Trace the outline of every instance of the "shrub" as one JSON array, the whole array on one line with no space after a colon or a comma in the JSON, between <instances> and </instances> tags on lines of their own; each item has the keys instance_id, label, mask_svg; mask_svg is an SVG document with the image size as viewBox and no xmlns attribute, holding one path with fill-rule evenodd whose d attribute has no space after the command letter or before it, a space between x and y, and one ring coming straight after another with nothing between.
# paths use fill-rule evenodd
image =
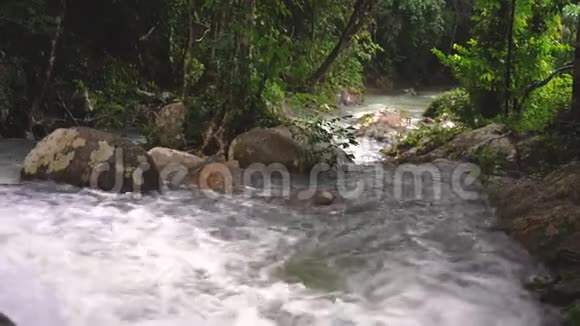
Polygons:
<instances>
[{"instance_id":1,"label":"shrub","mask_svg":"<svg viewBox=\"0 0 580 326\"><path fill-rule=\"evenodd\" d=\"M344 151L351 145L358 145L355 134L356 129L343 123L345 119L352 118L349 116L328 119L320 117L305 119L296 119L288 121L286 124L291 131L296 141L303 145L306 151L306 161L308 165L313 165L317 163L327 163L333 166L343 163L341 159L351 162L355 156ZM344 157L339 156L344 155Z\"/></svg>"},{"instance_id":2,"label":"shrub","mask_svg":"<svg viewBox=\"0 0 580 326\"><path fill-rule=\"evenodd\" d=\"M435 98L423 116L435 119L447 119L473 127L479 126L485 121L476 111L473 105L470 97L464 88L458 88L446 92Z\"/></svg>"},{"instance_id":3,"label":"shrub","mask_svg":"<svg viewBox=\"0 0 580 326\"><path fill-rule=\"evenodd\" d=\"M468 128L460 126L450 128L442 126L438 124L434 126L422 126L418 129L411 131L405 135L403 137L399 143L398 149L404 149L417 148L417 154L425 153L440 147L448 143L452 138L461 133L468 130Z\"/></svg>"},{"instance_id":4,"label":"shrub","mask_svg":"<svg viewBox=\"0 0 580 326\"><path fill-rule=\"evenodd\" d=\"M576 303L578 304L571 305L571 306L564 309L564 316L565 320L567 323L567 325L574 326L579 326L580 324L580 304Z\"/></svg>"},{"instance_id":5,"label":"shrub","mask_svg":"<svg viewBox=\"0 0 580 326\"><path fill-rule=\"evenodd\" d=\"M546 85L532 93L527 103L524 103L524 109L520 116L516 117L514 124L515 128L522 131L542 131L551 125L559 114L570 109L572 98L572 91L573 79L571 75L563 75L555 78Z\"/></svg>"}]
</instances>

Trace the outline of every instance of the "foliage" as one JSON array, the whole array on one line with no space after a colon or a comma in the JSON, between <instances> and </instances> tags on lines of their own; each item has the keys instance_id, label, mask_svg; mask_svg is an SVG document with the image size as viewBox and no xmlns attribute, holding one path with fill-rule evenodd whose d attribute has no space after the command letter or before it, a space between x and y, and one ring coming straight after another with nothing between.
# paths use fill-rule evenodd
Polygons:
<instances>
[{"instance_id":1,"label":"foliage","mask_svg":"<svg viewBox=\"0 0 580 326\"><path fill-rule=\"evenodd\" d=\"M562 14L562 21L565 26L574 28L577 24L580 17L580 5L575 3L571 3L566 5L563 9Z\"/></svg>"},{"instance_id":2,"label":"foliage","mask_svg":"<svg viewBox=\"0 0 580 326\"><path fill-rule=\"evenodd\" d=\"M517 130L526 131L543 131L545 128L550 127L557 117L564 112L568 111L571 107L573 78L569 75L564 75L555 78L546 85L532 94L521 115L517 117L514 122L514 126Z\"/></svg>"},{"instance_id":3,"label":"foliage","mask_svg":"<svg viewBox=\"0 0 580 326\"><path fill-rule=\"evenodd\" d=\"M467 125L473 128L480 126L484 121L483 117L476 111L469 95L465 90L466 89L458 88L446 92L435 98L429 106L424 115L426 117L436 119L449 120Z\"/></svg>"},{"instance_id":4,"label":"foliage","mask_svg":"<svg viewBox=\"0 0 580 326\"><path fill-rule=\"evenodd\" d=\"M192 119L200 129L223 125L225 141L250 128L271 122L273 109L295 93L299 105L307 98L306 92L313 91L314 109L319 110L321 102L333 103L336 91L341 88L363 89L363 64L373 59L379 48L373 41L369 29L357 29L324 76L324 81L313 89L304 87L311 76L339 43L357 0L290 1L222 0L153 0L143 3L137 0L105 0L82 5L76 2L50 2L46 0L8 0L0 3L0 34L4 36L0 57L21 58L26 62L26 74L33 77L29 84L35 87L42 82L57 18L63 18L66 23L59 39L49 93L65 96L77 90L87 90L95 102L95 109L88 118L100 127L127 127L138 122L131 108L143 101L134 89L140 89L147 92L166 91L181 95L190 105ZM199 138L200 130L188 141L193 145L201 145L208 140ZM41 108L56 107L46 99ZM53 112L59 117L64 112Z\"/></svg>"},{"instance_id":5,"label":"foliage","mask_svg":"<svg viewBox=\"0 0 580 326\"><path fill-rule=\"evenodd\" d=\"M354 155L344 152L349 146L358 145L355 134L356 129L351 126L347 126L344 121L353 117L349 116L327 119L320 117L305 119L297 119L291 120L286 123L290 129L296 141L306 148L306 161L308 165L313 165L317 163L327 163L332 166L354 160Z\"/></svg>"},{"instance_id":6,"label":"foliage","mask_svg":"<svg viewBox=\"0 0 580 326\"><path fill-rule=\"evenodd\" d=\"M450 67L461 84L469 93L478 111L485 117L494 117L501 113L505 94L508 26L510 9L507 2L487 1L475 1L474 36L466 46L454 45L454 53L448 55L438 50L433 51L444 64ZM519 0L515 9L514 32L513 72L510 85L511 100L508 108L503 111L517 108L525 94L528 86L547 77L558 63L561 56L569 50L568 46L560 42L560 4L547 0Z\"/></svg>"},{"instance_id":7,"label":"foliage","mask_svg":"<svg viewBox=\"0 0 580 326\"><path fill-rule=\"evenodd\" d=\"M566 5L563 9L562 14L562 25L561 36L562 42L571 46L574 46L576 40L576 36L578 20L580 16L580 5L575 3L571 3Z\"/></svg>"},{"instance_id":8,"label":"foliage","mask_svg":"<svg viewBox=\"0 0 580 326\"><path fill-rule=\"evenodd\" d=\"M306 118L319 114L330 113L337 109L336 105L327 103L333 103L334 101L335 94L327 92L319 94L305 93L295 93L287 94L287 97L284 101L291 111L301 117Z\"/></svg>"},{"instance_id":9,"label":"foliage","mask_svg":"<svg viewBox=\"0 0 580 326\"><path fill-rule=\"evenodd\" d=\"M138 93L138 90L143 89L149 91L155 91L156 89L152 83L145 83L141 78L138 72L133 68L116 60L110 59L105 68L106 74L102 82L91 85L85 85L83 81L76 82L78 88L88 88L94 102L94 111L93 113L97 128L114 129L119 129L133 127L144 127L148 122L146 114L138 111L140 104L145 100L143 96Z\"/></svg>"},{"instance_id":10,"label":"foliage","mask_svg":"<svg viewBox=\"0 0 580 326\"><path fill-rule=\"evenodd\" d=\"M564 309L564 317L566 321L566 325L575 326L576 326L580 325L580 304L574 304Z\"/></svg>"},{"instance_id":11,"label":"foliage","mask_svg":"<svg viewBox=\"0 0 580 326\"><path fill-rule=\"evenodd\" d=\"M367 70L371 78L393 80L405 82L431 82L441 67L431 53L431 49L435 47L447 48L450 41L460 41L463 30L458 26L469 22L462 16L470 14L462 11L463 3L467 1L423 0L412 0L408 1L385 1L376 14L376 24L373 39L383 50L377 54L377 59L367 64Z\"/></svg>"},{"instance_id":12,"label":"foliage","mask_svg":"<svg viewBox=\"0 0 580 326\"><path fill-rule=\"evenodd\" d=\"M343 54L336 63L336 67L331 72L328 77L324 86L328 89L333 90L348 88L356 92L360 92L365 88L363 78L364 66L375 58L376 55L382 51L381 47L373 41L370 32L364 31L354 37L353 43L350 49Z\"/></svg>"},{"instance_id":13,"label":"foliage","mask_svg":"<svg viewBox=\"0 0 580 326\"><path fill-rule=\"evenodd\" d=\"M481 169L482 176L481 177L482 181L486 182L488 177L495 175L498 169L498 166L504 158L498 152L493 150L489 145L484 146L477 152L474 163Z\"/></svg>"}]
</instances>

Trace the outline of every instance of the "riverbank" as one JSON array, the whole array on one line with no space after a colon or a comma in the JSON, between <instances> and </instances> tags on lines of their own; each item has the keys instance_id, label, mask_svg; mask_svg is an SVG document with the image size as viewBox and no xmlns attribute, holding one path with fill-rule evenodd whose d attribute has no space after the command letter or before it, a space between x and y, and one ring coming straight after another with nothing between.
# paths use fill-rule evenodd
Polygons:
<instances>
[{"instance_id":1,"label":"riverbank","mask_svg":"<svg viewBox=\"0 0 580 326\"><path fill-rule=\"evenodd\" d=\"M416 141L421 147L405 148L397 152L399 156L390 162L400 163L427 163L440 159L449 159L471 163L478 172L481 180L494 205L498 219L498 227L520 243L535 257L542 261L551 271L551 276L535 278L526 285L538 293L543 301L562 307L568 312L569 319L577 322L577 306L580 299L580 194L577 189L580 182L580 164L573 160L568 163L554 164L557 148L553 140L544 135L519 134L504 125L492 124L481 128L447 136L448 140L434 144L433 134L425 133L423 138Z\"/></svg>"}]
</instances>

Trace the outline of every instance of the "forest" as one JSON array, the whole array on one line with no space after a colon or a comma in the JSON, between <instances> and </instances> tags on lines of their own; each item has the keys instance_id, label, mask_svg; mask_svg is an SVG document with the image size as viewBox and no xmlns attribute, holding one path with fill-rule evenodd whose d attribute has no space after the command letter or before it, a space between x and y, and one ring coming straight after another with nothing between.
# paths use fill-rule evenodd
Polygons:
<instances>
[{"instance_id":1,"label":"forest","mask_svg":"<svg viewBox=\"0 0 580 326\"><path fill-rule=\"evenodd\" d=\"M21 137L33 131L39 139L59 126L88 125L103 128L137 128L149 131L147 124L159 103L181 100L188 104L187 146L202 148L210 152L240 133L257 126L267 126L279 123L279 109L285 105L310 108L314 112L324 103L335 104L335 93L340 90L363 94L367 87L386 91L398 88L459 84L469 103L457 113L470 122L501 119L518 129L540 131L556 124L567 131L574 126L562 126L554 120L569 111L573 80L573 66L579 8L572 1L515 1L512 5L498 1L464 1L460 0L358 1L216 1L78 1L4 0L0 6L1 55L2 65L0 132L4 137ZM577 120L564 118L564 125Z\"/></svg>"},{"instance_id":2,"label":"forest","mask_svg":"<svg viewBox=\"0 0 580 326\"><path fill-rule=\"evenodd\" d=\"M580 325L580 2L569 0L0 0L0 205L0 240L20 258L46 269L52 287L70 290L59 294L68 317L87 319L86 325L140 325L155 320L173 326L176 316L214 325L433 325L459 325L470 319L477 325ZM255 164L282 166L294 178L285 195L256 195L256 186L241 176ZM419 171L410 200L406 191L376 192L398 183L387 178L410 166ZM25 305L10 311L0 291L0 326L26 325ZM78 317L77 299L99 297L105 310ZM443 199L426 196L425 170L439 173L431 184L443 184ZM354 198L348 198L337 183L373 183ZM452 188L474 175L476 200ZM314 190L303 180L314 177L321 162L328 171ZM130 273L145 289L122 285ZM119 273L106 280L97 273L109 267ZM251 302L256 295L256 308L240 309L238 300ZM86 188L122 193L113 198ZM174 179L172 164L179 165L182 179ZM4 255L0 253L0 286L6 278L2 273ZM342 171L343 158L355 171ZM190 302L203 302L195 315ZM126 193L158 196L129 198ZM452 307L443 310L438 299Z\"/></svg>"},{"instance_id":3,"label":"forest","mask_svg":"<svg viewBox=\"0 0 580 326\"><path fill-rule=\"evenodd\" d=\"M334 103L335 91L343 89L362 94L367 84L383 89L393 88L395 84L409 86L426 85L451 81L430 49L438 48L448 51L455 42L466 43L472 3L457 1L315 1L136 1L27 1L6 0L1 3L0 29L2 37L2 115L0 133L6 137L22 137L27 130L45 135L58 126L78 124L109 128L145 127L156 103L178 99L188 102L188 145L202 147L221 137L225 140L253 127L271 125L280 117L275 113L284 102L296 106L308 106L314 109L324 103Z\"/></svg>"}]
</instances>

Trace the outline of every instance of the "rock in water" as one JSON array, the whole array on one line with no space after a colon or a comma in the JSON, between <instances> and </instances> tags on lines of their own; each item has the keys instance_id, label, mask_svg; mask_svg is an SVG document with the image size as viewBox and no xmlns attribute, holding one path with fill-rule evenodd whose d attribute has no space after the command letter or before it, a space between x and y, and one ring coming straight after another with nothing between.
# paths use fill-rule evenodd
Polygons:
<instances>
[{"instance_id":1,"label":"rock in water","mask_svg":"<svg viewBox=\"0 0 580 326\"><path fill-rule=\"evenodd\" d=\"M50 180L60 183L64 183L79 187L90 187L108 191L121 192L143 192L157 191L161 188L159 174L153 159L143 149L124 138L104 132L88 128L57 129L43 140L26 156L21 174L23 180Z\"/></svg>"},{"instance_id":2,"label":"rock in water","mask_svg":"<svg viewBox=\"0 0 580 326\"><path fill-rule=\"evenodd\" d=\"M185 139L184 132L184 125L186 117L186 108L184 104L180 102L176 103L170 104L161 109L156 119L157 134L159 145L165 147L176 148L180 148L184 146Z\"/></svg>"},{"instance_id":3,"label":"rock in water","mask_svg":"<svg viewBox=\"0 0 580 326\"><path fill-rule=\"evenodd\" d=\"M401 156L400 161L413 162L419 163L424 162L431 162L438 159L447 158L454 160L467 161L479 164L487 163L494 164L494 173L515 168L517 157L517 150L515 144L507 127L499 124L491 124L484 127L456 135L447 143L425 154L416 155L411 152L405 153ZM431 144L425 143L421 146L428 149Z\"/></svg>"},{"instance_id":4,"label":"rock in water","mask_svg":"<svg viewBox=\"0 0 580 326\"><path fill-rule=\"evenodd\" d=\"M335 199L335 195L332 192L328 191L317 191L314 196L312 200L312 202L314 206L327 206L332 205Z\"/></svg>"},{"instance_id":5,"label":"rock in water","mask_svg":"<svg viewBox=\"0 0 580 326\"><path fill-rule=\"evenodd\" d=\"M16 326L8 317L1 313L0 314L0 326Z\"/></svg>"},{"instance_id":6,"label":"rock in water","mask_svg":"<svg viewBox=\"0 0 580 326\"><path fill-rule=\"evenodd\" d=\"M219 193L232 194L241 192L243 188L242 171L237 161L228 161L226 162L216 162L204 164L202 167L193 172L191 181L193 186L204 190L208 190Z\"/></svg>"},{"instance_id":7,"label":"rock in water","mask_svg":"<svg viewBox=\"0 0 580 326\"><path fill-rule=\"evenodd\" d=\"M300 172L304 169L305 161L304 149L290 136L276 128L264 129L259 128L247 132L236 137L230 146L229 155L229 160L234 160L239 162L241 168L246 168L255 163L259 163L267 165L278 163L283 165L291 172Z\"/></svg>"},{"instance_id":8,"label":"rock in water","mask_svg":"<svg viewBox=\"0 0 580 326\"><path fill-rule=\"evenodd\" d=\"M168 148L160 147L155 147L148 152L156 165L157 169L160 173L161 178L164 182L168 182L172 186L179 186L190 179L192 173L206 163L205 160L197 156L184 152Z\"/></svg>"},{"instance_id":9,"label":"rock in water","mask_svg":"<svg viewBox=\"0 0 580 326\"><path fill-rule=\"evenodd\" d=\"M168 148L160 147L156 147L151 149L148 153L152 158L156 165L159 171L161 171L167 167L171 165L179 165L184 167L189 170L197 168L204 164L205 160L197 156L184 152Z\"/></svg>"}]
</instances>

